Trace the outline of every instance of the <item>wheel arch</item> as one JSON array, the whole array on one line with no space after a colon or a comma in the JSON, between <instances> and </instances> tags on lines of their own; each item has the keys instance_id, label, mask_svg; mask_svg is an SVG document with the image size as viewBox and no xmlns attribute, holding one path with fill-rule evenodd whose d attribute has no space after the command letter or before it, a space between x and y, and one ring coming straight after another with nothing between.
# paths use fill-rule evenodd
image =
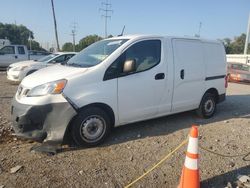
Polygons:
<instances>
[{"instance_id":1,"label":"wheel arch","mask_svg":"<svg viewBox=\"0 0 250 188\"><path fill-rule=\"evenodd\" d=\"M215 97L216 103L218 103L219 99L219 93L217 89L215 88L211 88L207 90L206 91L203 96L207 93L213 94Z\"/></svg>"},{"instance_id":2,"label":"wheel arch","mask_svg":"<svg viewBox=\"0 0 250 188\"><path fill-rule=\"evenodd\" d=\"M65 131L64 137L63 139L63 143L71 143L72 139L71 136L70 131L72 124L72 123L78 114L78 112L79 112L87 108L95 107L99 108L103 110L107 113L110 118L111 122L111 126L114 127L115 123L115 115L113 109L108 105L104 103L92 103L87 105L86 105L78 109L77 110L77 114L73 117L72 118L69 123Z\"/></svg>"}]
</instances>

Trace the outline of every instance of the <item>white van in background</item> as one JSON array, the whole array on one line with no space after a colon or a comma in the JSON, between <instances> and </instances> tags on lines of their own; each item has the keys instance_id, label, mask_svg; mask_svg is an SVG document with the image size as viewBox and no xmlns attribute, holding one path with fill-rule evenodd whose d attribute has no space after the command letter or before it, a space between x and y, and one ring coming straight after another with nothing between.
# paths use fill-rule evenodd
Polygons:
<instances>
[{"instance_id":1,"label":"white van in background","mask_svg":"<svg viewBox=\"0 0 250 188\"><path fill-rule=\"evenodd\" d=\"M16 135L40 141L61 143L66 139L71 138L79 145L96 145L103 141L113 127L172 114L196 109L197 113L202 117L209 118L215 114L216 105L225 99L227 82L226 75L226 59L224 47L220 42L195 38L167 37L144 35L133 35L111 38L94 43L69 60L66 65L57 65L42 69L28 76L22 81L14 98L12 106L12 113L13 125Z\"/></svg>"}]
</instances>

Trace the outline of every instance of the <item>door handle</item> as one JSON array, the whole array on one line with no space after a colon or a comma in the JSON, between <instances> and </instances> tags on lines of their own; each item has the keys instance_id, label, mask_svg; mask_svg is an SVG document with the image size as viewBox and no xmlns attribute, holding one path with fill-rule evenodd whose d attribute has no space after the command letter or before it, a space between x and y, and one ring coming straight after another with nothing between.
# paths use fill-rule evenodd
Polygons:
<instances>
[{"instance_id":1,"label":"door handle","mask_svg":"<svg viewBox=\"0 0 250 188\"><path fill-rule=\"evenodd\" d=\"M15 56L14 56L16 60L18 57L16 54Z\"/></svg>"},{"instance_id":2,"label":"door handle","mask_svg":"<svg viewBox=\"0 0 250 188\"><path fill-rule=\"evenodd\" d=\"M180 78L183 79L184 79L185 75L184 69L183 68L180 72Z\"/></svg>"},{"instance_id":3,"label":"door handle","mask_svg":"<svg viewBox=\"0 0 250 188\"><path fill-rule=\"evenodd\" d=\"M163 73L159 73L155 75L155 80L160 80L165 78L165 74Z\"/></svg>"}]
</instances>

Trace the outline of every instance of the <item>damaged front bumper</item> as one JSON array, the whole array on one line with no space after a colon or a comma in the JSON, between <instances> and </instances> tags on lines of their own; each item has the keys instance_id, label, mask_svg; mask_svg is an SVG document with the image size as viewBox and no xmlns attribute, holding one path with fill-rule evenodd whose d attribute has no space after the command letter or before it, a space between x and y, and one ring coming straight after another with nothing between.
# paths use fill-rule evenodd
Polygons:
<instances>
[{"instance_id":1,"label":"damaged front bumper","mask_svg":"<svg viewBox=\"0 0 250 188\"><path fill-rule=\"evenodd\" d=\"M20 137L33 140L40 142L51 142L61 144L63 141L66 130L71 120L77 113L73 107L67 102L53 103L42 105L29 105L20 103L14 98L12 103L11 112L13 124L13 128L16 136Z\"/></svg>"}]
</instances>

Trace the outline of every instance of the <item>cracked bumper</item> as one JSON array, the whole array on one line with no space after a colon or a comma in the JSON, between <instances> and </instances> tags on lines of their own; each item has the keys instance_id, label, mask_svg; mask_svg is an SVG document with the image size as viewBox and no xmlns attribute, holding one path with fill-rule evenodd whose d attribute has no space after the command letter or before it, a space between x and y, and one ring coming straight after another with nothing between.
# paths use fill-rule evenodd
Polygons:
<instances>
[{"instance_id":1,"label":"cracked bumper","mask_svg":"<svg viewBox=\"0 0 250 188\"><path fill-rule=\"evenodd\" d=\"M14 130L16 135L23 138L30 139L40 142L48 142L63 143L64 135L68 125L73 117L76 115L76 111L73 108L68 102L52 103L44 105L32 105L22 104L17 101L13 99L11 110L12 119L13 125Z\"/></svg>"}]
</instances>

